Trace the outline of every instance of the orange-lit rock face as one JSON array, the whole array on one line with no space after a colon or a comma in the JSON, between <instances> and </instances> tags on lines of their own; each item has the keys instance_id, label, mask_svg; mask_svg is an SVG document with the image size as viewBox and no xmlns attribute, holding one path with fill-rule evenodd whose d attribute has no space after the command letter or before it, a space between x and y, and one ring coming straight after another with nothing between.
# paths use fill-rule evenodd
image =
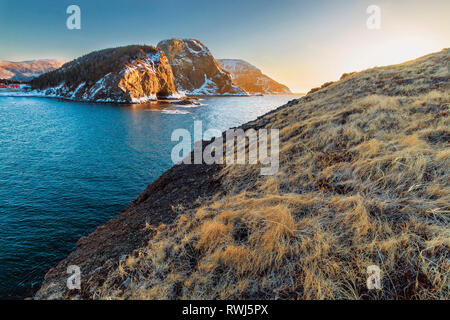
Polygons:
<instances>
[{"instance_id":1,"label":"orange-lit rock face","mask_svg":"<svg viewBox=\"0 0 450 320\"><path fill-rule=\"evenodd\" d=\"M172 39L161 41L157 46L164 51L172 68L177 89L184 92L189 95L246 95L245 91L233 85L231 75L227 72L221 69L217 62L207 47L203 45L200 41L191 39Z\"/></svg>"},{"instance_id":2,"label":"orange-lit rock face","mask_svg":"<svg viewBox=\"0 0 450 320\"><path fill-rule=\"evenodd\" d=\"M119 82L118 87L122 89L125 93L129 95L132 101L137 102L141 100L162 98L166 98L172 96L177 93L174 82L172 70L166 57L163 52L159 52L152 56L146 56L136 59L125 71Z\"/></svg>"}]
</instances>

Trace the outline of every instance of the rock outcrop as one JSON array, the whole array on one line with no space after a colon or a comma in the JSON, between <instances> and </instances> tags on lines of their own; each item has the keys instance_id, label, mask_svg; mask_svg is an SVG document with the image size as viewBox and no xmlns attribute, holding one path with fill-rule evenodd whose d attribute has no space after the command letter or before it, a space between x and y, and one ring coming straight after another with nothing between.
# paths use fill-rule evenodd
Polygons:
<instances>
[{"instance_id":1,"label":"rock outcrop","mask_svg":"<svg viewBox=\"0 0 450 320\"><path fill-rule=\"evenodd\" d=\"M292 93L288 87L277 82L261 72L262 71L246 61L238 59L219 59L217 61L221 68L231 74L233 83L250 94L290 94Z\"/></svg>"},{"instance_id":2,"label":"rock outcrop","mask_svg":"<svg viewBox=\"0 0 450 320\"><path fill-rule=\"evenodd\" d=\"M222 70L208 48L199 41L192 39L171 39L162 41L156 46L164 51L172 68L177 89L188 95L248 95L245 91L233 84L231 76L228 72Z\"/></svg>"},{"instance_id":3,"label":"rock outcrop","mask_svg":"<svg viewBox=\"0 0 450 320\"><path fill-rule=\"evenodd\" d=\"M141 103L162 98L174 98L179 96L174 83L172 70L163 51L151 46L129 46L103 50L91 53L66 64L62 68L43 75L32 81L32 86L35 91L31 94L39 94L69 99L77 101L129 103Z\"/></svg>"},{"instance_id":4,"label":"rock outcrop","mask_svg":"<svg viewBox=\"0 0 450 320\"><path fill-rule=\"evenodd\" d=\"M35 60L19 62L4 61L0 61L0 79L8 79L22 81L27 81L32 79L42 74L59 68L68 61L62 60L54 60L46 59L44 60Z\"/></svg>"}]
</instances>

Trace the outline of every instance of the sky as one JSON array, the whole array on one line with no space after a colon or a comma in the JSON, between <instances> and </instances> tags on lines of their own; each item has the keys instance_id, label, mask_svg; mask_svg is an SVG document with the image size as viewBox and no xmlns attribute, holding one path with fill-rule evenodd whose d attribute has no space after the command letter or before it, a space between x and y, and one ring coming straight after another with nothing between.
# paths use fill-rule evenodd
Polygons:
<instances>
[{"instance_id":1,"label":"sky","mask_svg":"<svg viewBox=\"0 0 450 320\"><path fill-rule=\"evenodd\" d=\"M258 67L266 74L289 87L295 92L304 92L325 82L339 79L342 73L362 70L371 67L399 63L450 47L450 0L317 0L313 1L293 0L139 0L132 1L116 0L71 0L23 1L0 0L0 60L19 61L50 58L70 60L95 50L132 44L156 45L161 40L172 38L191 38L198 39L207 46L216 58L244 59ZM66 12L68 5L78 5L81 10L81 30L69 30L66 26L66 21L69 16ZM367 28L367 21L371 15L366 12L370 4L380 7L380 29Z\"/></svg>"}]
</instances>

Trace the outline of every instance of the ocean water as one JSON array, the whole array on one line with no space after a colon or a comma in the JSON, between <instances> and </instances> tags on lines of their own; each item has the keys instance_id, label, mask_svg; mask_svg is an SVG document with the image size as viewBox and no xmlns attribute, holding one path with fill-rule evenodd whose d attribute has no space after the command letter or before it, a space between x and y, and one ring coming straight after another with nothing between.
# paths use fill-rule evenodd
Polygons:
<instances>
[{"instance_id":1,"label":"ocean water","mask_svg":"<svg viewBox=\"0 0 450 320\"><path fill-rule=\"evenodd\" d=\"M176 142L171 142L171 134L177 127L193 131L194 121L201 119L204 131L213 128L222 131L249 121L297 97L293 96L266 96L261 97L214 97L202 99L201 106L192 107L149 105L117 105L69 102L56 99L20 97L0 97L0 299L22 298L30 296L37 290L47 270L55 265L75 249L77 240L125 209L148 185L173 165L171 159L171 151Z\"/></svg>"}]
</instances>

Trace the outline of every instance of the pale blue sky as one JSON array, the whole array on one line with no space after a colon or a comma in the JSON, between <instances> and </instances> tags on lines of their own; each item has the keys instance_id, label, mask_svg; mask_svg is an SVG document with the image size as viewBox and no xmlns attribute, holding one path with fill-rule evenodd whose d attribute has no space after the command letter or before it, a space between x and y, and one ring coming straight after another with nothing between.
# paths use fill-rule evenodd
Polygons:
<instances>
[{"instance_id":1,"label":"pale blue sky","mask_svg":"<svg viewBox=\"0 0 450 320\"><path fill-rule=\"evenodd\" d=\"M69 1L63 0L35 1L14 1L0 0L0 60L19 61L40 58L72 59L97 49L132 44L148 44L155 45L161 40L173 37L198 39L208 46L216 58L239 58L249 61L277 80L288 85L293 91L305 91L324 82L338 78L344 72L354 71L377 65L396 63L450 46L450 0L371 0L319 0L313 1L291 0L195 0L136 1L112 0ZM79 5L82 11L82 30L68 30L66 26L66 8L72 4ZM371 3L381 7L381 30L369 30L366 26L367 14L366 9Z\"/></svg>"}]
</instances>

